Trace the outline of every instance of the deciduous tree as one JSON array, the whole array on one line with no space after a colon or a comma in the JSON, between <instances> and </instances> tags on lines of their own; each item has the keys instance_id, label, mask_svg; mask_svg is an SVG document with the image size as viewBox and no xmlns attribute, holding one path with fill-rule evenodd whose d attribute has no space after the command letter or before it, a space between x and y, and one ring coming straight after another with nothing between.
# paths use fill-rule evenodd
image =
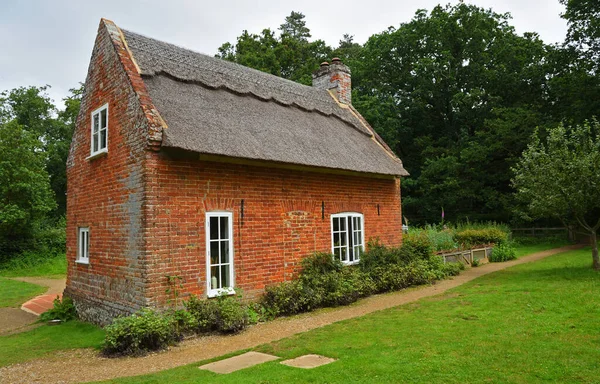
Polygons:
<instances>
[{"instance_id":1,"label":"deciduous tree","mask_svg":"<svg viewBox=\"0 0 600 384\"><path fill-rule=\"evenodd\" d=\"M595 120L571 127L560 125L549 130L547 138L543 139L537 130L514 170L513 184L517 192L517 197L526 204L530 218L557 218L566 224L575 224L591 237L593 268L600 269L600 260L598 255L597 232L600 228L600 124Z\"/></svg>"}]
</instances>

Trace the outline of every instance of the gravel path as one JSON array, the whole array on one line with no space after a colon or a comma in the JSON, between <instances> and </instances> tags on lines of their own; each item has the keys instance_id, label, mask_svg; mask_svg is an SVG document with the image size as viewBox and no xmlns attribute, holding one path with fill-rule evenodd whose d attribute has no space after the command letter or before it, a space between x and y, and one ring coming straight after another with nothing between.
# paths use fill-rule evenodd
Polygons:
<instances>
[{"instance_id":1,"label":"gravel path","mask_svg":"<svg viewBox=\"0 0 600 384\"><path fill-rule=\"evenodd\" d=\"M327 309L259 324L239 334L230 336L211 336L188 340L166 352L152 354L145 357L112 359L102 358L92 349L83 349L59 352L50 357L6 367L0 369L0 383L75 383L104 380L127 376L147 374L216 357L239 350L251 348L339 321L412 302L422 298L437 295L484 275L516 265L539 260L548 256L583 247L579 245L574 245L536 253L513 261L502 263L493 263L469 269L453 279L441 281L434 285L370 297L350 306L333 309Z\"/></svg>"}]
</instances>

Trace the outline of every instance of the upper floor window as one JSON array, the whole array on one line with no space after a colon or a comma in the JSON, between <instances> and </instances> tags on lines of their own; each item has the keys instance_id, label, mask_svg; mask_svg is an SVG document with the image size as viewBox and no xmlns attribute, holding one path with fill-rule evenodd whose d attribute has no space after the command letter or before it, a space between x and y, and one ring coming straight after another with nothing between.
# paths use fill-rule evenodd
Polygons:
<instances>
[{"instance_id":1,"label":"upper floor window","mask_svg":"<svg viewBox=\"0 0 600 384\"><path fill-rule=\"evenodd\" d=\"M108 141L108 104L105 105L92 112L91 117L91 156L101 153L109 151L107 147Z\"/></svg>"},{"instance_id":2,"label":"upper floor window","mask_svg":"<svg viewBox=\"0 0 600 384\"><path fill-rule=\"evenodd\" d=\"M364 250L363 215L359 213L340 213L331 216L332 240L332 252L337 257L345 264L351 264L358 263L361 255Z\"/></svg>"}]
</instances>

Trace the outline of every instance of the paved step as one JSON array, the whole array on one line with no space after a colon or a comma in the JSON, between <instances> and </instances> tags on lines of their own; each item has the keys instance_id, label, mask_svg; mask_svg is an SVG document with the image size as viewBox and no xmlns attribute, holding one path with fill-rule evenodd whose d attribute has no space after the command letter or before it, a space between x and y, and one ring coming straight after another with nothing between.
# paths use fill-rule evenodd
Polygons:
<instances>
[{"instance_id":1,"label":"paved step","mask_svg":"<svg viewBox=\"0 0 600 384\"><path fill-rule=\"evenodd\" d=\"M22 310L31 314L38 316L50 309L53 308L53 304L54 300L58 297L62 299L62 293L58 294L49 294L38 296L28 301L21 306Z\"/></svg>"}]
</instances>

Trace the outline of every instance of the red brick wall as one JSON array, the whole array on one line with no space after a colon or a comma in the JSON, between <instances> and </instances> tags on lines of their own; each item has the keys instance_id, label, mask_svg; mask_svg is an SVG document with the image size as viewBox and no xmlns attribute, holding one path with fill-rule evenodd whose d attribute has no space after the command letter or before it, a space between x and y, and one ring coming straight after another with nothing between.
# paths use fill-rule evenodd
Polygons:
<instances>
[{"instance_id":1,"label":"red brick wall","mask_svg":"<svg viewBox=\"0 0 600 384\"><path fill-rule=\"evenodd\" d=\"M214 209L233 212L234 259L235 263L235 286L243 289L246 296L253 297L260 293L267 285L291 279L297 271L301 258L315 251L331 252L331 214L350 211L364 214L364 241L377 237L386 245L399 245L401 241L400 183L398 179L380 179L326 174L191 160L172 160L161 154L148 153L148 221L149 225L147 243L148 247L149 285L146 291L149 303L162 306L169 298L165 293L168 288L166 275L179 275L183 283L182 294L206 295L205 213ZM242 198L244 202L243 225L240 212ZM320 211L324 201L324 220Z\"/></svg>"},{"instance_id":2,"label":"red brick wall","mask_svg":"<svg viewBox=\"0 0 600 384\"><path fill-rule=\"evenodd\" d=\"M143 166L144 154L147 147L147 121L130 81L117 54L128 55L122 47L115 47L118 30L110 30L101 23L92 55L80 111L67 165L68 186L67 211L67 250L68 270L66 295L73 297L82 318L104 324L117 314L130 312L145 305L144 232L144 171ZM90 160L91 112L108 102L108 154ZM90 227L89 265L76 263L78 227Z\"/></svg>"}]
</instances>

